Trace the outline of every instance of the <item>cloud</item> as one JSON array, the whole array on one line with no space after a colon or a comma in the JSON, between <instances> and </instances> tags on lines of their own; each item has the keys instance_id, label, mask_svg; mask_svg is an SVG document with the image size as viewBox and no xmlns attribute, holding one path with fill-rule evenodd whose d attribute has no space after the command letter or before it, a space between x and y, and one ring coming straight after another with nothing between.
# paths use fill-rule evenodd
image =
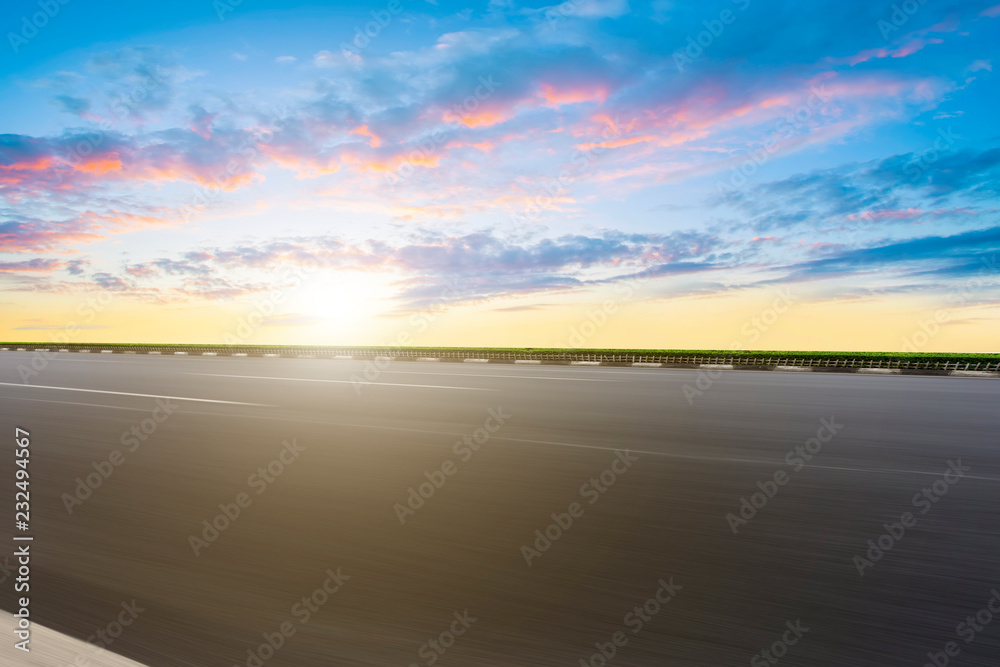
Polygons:
<instances>
[{"instance_id":1,"label":"cloud","mask_svg":"<svg viewBox=\"0 0 1000 667\"><path fill-rule=\"evenodd\" d=\"M103 272L99 272L92 275L93 282L104 290L116 292L122 292L129 291L133 285L119 277Z\"/></svg>"},{"instance_id":2,"label":"cloud","mask_svg":"<svg viewBox=\"0 0 1000 667\"><path fill-rule=\"evenodd\" d=\"M173 260L163 258L129 266L124 271L129 275L137 278L141 278L158 275L208 275L212 272L206 265L186 260Z\"/></svg>"},{"instance_id":3,"label":"cloud","mask_svg":"<svg viewBox=\"0 0 1000 667\"><path fill-rule=\"evenodd\" d=\"M232 190L253 182L263 156L255 150L256 140L252 133L245 131L211 131L212 115L197 107L191 129L176 129L150 133L140 137L110 132L97 135L87 133L67 134L57 138L34 137L14 134L0 135L0 183L4 188L3 197L34 197L43 194L79 190L116 182L147 182L182 181L213 189Z\"/></svg>"},{"instance_id":4,"label":"cloud","mask_svg":"<svg viewBox=\"0 0 1000 667\"><path fill-rule=\"evenodd\" d=\"M590 19L617 18L630 12L628 0L567 0L567 2L543 10L546 17L551 18L573 16Z\"/></svg>"},{"instance_id":5,"label":"cloud","mask_svg":"<svg viewBox=\"0 0 1000 667\"><path fill-rule=\"evenodd\" d=\"M14 327L13 330L38 330L51 331L55 330L59 331L63 331L67 329L67 325L45 324L38 325L33 325ZM108 325L75 325L75 328L81 330L100 330L114 328Z\"/></svg>"},{"instance_id":6,"label":"cloud","mask_svg":"<svg viewBox=\"0 0 1000 667\"><path fill-rule=\"evenodd\" d=\"M0 272L51 272L58 269L67 268L68 263L59 261L53 259L35 258L35 259L11 262L0 262Z\"/></svg>"},{"instance_id":7,"label":"cloud","mask_svg":"<svg viewBox=\"0 0 1000 667\"><path fill-rule=\"evenodd\" d=\"M522 305L498 308L492 309L497 312L520 312L542 310L546 308L549 304L531 304L529 305Z\"/></svg>"},{"instance_id":8,"label":"cloud","mask_svg":"<svg viewBox=\"0 0 1000 667\"><path fill-rule=\"evenodd\" d=\"M280 287L273 279L238 280L232 277L247 272L274 272L285 267L309 265L337 271L368 271L391 272L398 276L400 312L440 300L442 288L459 283L462 289L448 301L454 305L486 301L521 294L564 291L613 280L615 276L663 276L717 269L715 253L721 241L709 235L692 231L660 235L607 231L597 236L571 235L520 242L486 230L453 237L429 230L406 242L394 244L375 240L351 242L327 236L281 238L254 245L203 248L185 253L182 259L161 258L131 265L124 271L130 279L153 280L158 287L158 298L228 299ZM709 261L688 261L694 258L714 258ZM183 279L172 287L169 278ZM123 282L114 284L113 289L124 289Z\"/></svg>"},{"instance_id":9,"label":"cloud","mask_svg":"<svg viewBox=\"0 0 1000 667\"><path fill-rule=\"evenodd\" d=\"M982 213L966 206L946 207L941 205L958 198L991 199L1000 194L1000 148L975 149L964 148L943 153L935 149L926 152L900 154L865 163L850 163L833 168L808 172L741 190L731 189L713 198L713 203L731 206L751 216L749 225L758 232L809 223L819 226L860 220L890 222L902 222L924 216L974 216ZM922 202L920 206L904 204L904 199Z\"/></svg>"},{"instance_id":10,"label":"cloud","mask_svg":"<svg viewBox=\"0 0 1000 667\"><path fill-rule=\"evenodd\" d=\"M9 220L0 221L0 248L7 253L36 252L62 252L68 246L80 243L88 243L101 239L103 235L92 231L78 221L58 222L45 221L18 216L11 216Z\"/></svg>"},{"instance_id":11,"label":"cloud","mask_svg":"<svg viewBox=\"0 0 1000 667\"><path fill-rule=\"evenodd\" d=\"M204 108L199 105L190 105L189 110L191 117L189 128L204 140L210 139L212 132L212 125L219 114L207 112Z\"/></svg>"},{"instance_id":12,"label":"cloud","mask_svg":"<svg viewBox=\"0 0 1000 667\"><path fill-rule=\"evenodd\" d=\"M204 73L180 65L175 54L165 49L157 47L127 47L112 51L99 53L91 57L87 63L87 74L97 79L97 85L103 93L108 105L110 114L117 118L125 118L140 124L145 124L168 113L191 81Z\"/></svg>"},{"instance_id":13,"label":"cloud","mask_svg":"<svg viewBox=\"0 0 1000 667\"><path fill-rule=\"evenodd\" d=\"M988 253L1000 252L1000 227L993 227L947 236L927 236L871 247L835 251L826 257L785 266L791 272L784 280L806 280L818 278L839 277L863 273L867 274L894 271L906 275L946 275L953 278L976 275L990 266L985 262Z\"/></svg>"},{"instance_id":14,"label":"cloud","mask_svg":"<svg viewBox=\"0 0 1000 667\"><path fill-rule=\"evenodd\" d=\"M91 108L91 102L86 99L73 97L66 95L59 95L53 98L57 106L60 110L77 116L83 117L87 115Z\"/></svg>"}]
</instances>

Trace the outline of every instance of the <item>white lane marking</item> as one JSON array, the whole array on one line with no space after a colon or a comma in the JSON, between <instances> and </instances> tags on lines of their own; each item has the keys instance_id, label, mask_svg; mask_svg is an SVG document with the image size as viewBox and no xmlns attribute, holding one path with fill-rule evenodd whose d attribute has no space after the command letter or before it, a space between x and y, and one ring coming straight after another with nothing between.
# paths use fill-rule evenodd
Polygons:
<instances>
[{"instance_id":1,"label":"white lane marking","mask_svg":"<svg viewBox=\"0 0 1000 667\"><path fill-rule=\"evenodd\" d=\"M313 379L305 378L295 378L264 376L254 376L204 373L185 373L192 375L237 378L306 382L334 383L343 384L356 384L356 381L348 380ZM476 391L496 391L491 389L438 385L410 384L377 382L370 382L366 381L359 384L374 386L390 386L424 388L446 389Z\"/></svg>"},{"instance_id":2,"label":"white lane marking","mask_svg":"<svg viewBox=\"0 0 1000 667\"><path fill-rule=\"evenodd\" d=\"M91 389L62 387L54 386L31 385L18 383L12 383L0 382L0 386L6 386L67 391L71 391L139 397L171 399L179 400L199 402L250 406L261 407L274 407L264 404L219 400L213 399L207 399L161 395L163 394L155 395L139 393L121 392Z\"/></svg>"},{"instance_id":3,"label":"white lane marking","mask_svg":"<svg viewBox=\"0 0 1000 667\"><path fill-rule=\"evenodd\" d=\"M658 452L646 450L634 450L630 448L616 448L601 446L500 437L493 436L494 440L504 440L534 444L541 444L557 446L615 451L626 449L633 453L640 454L700 461L714 461L760 465L776 465L780 467L784 462L780 462L764 460L678 454L670 452ZM879 474L909 474L934 476L941 477L941 471L926 471L897 469L855 468L809 464L804 464L804 468L809 468ZM1000 482L1000 478L980 476L963 475L963 478Z\"/></svg>"},{"instance_id":4,"label":"white lane marking","mask_svg":"<svg viewBox=\"0 0 1000 667\"><path fill-rule=\"evenodd\" d=\"M131 363L136 359L142 359L144 355L136 355L135 359L130 358L126 359L121 357L117 358L113 357L98 357L86 359L84 358L75 358L75 353L66 353L74 356L67 357L65 356L55 356L60 353L53 353L47 361L66 361L84 363L102 363L106 364L115 363Z\"/></svg>"},{"instance_id":5,"label":"white lane marking","mask_svg":"<svg viewBox=\"0 0 1000 667\"><path fill-rule=\"evenodd\" d=\"M491 436L491 439L522 443L616 452L626 450L636 454L697 461L713 462L739 463L756 465L777 466L788 465L781 461L711 456L703 456L634 449L630 447L616 447L504 437ZM320 425L417 433L461 438L467 433L462 433L376 425L329 421L322 421L259 415L241 415L241 418L258 419ZM897 469L853 468L808 464L802 467L842 471L881 474L908 474L934 476L940 477L942 473L938 471L926 471ZM963 478L973 479L985 481L1000 482L1000 477L975 476L965 474ZM232 417L228 414L209 413L185 411L185 414Z\"/></svg>"},{"instance_id":6,"label":"white lane marking","mask_svg":"<svg viewBox=\"0 0 1000 667\"><path fill-rule=\"evenodd\" d=\"M586 378L564 377L538 376L511 375L505 374L484 374L462 373L433 372L415 371L395 371L388 370L380 372L387 373L406 374L429 375L455 376L464 377L486 377L509 378L541 379L556 380L579 381L604 382L611 382L614 380Z\"/></svg>"},{"instance_id":7,"label":"white lane marking","mask_svg":"<svg viewBox=\"0 0 1000 667\"><path fill-rule=\"evenodd\" d=\"M32 632L31 641L37 645L29 654L14 649L13 643L4 642L0 652L2 663L11 667L56 667L68 665L100 665L104 667L146 667L143 663L137 662L106 650L103 646L77 639L58 632L35 621L31 626ZM16 619L10 612L0 611L0 623L4 627L14 628Z\"/></svg>"},{"instance_id":8,"label":"white lane marking","mask_svg":"<svg viewBox=\"0 0 1000 667\"><path fill-rule=\"evenodd\" d=\"M94 404L65 401L57 401L46 399L34 399L23 397L7 397L3 400L14 400L28 402L36 402L52 404L71 405L87 407L102 408L131 411L145 412L146 413L150 412L150 407L144 407L140 408L100 404ZM192 413L195 414L221 414L219 413Z\"/></svg>"}]
</instances>

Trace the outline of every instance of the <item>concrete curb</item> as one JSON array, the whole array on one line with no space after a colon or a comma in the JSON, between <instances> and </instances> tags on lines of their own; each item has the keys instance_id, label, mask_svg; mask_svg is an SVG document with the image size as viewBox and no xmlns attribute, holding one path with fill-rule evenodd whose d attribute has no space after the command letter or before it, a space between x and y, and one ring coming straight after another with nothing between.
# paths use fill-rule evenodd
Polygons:
<instances>
[{"instance_id":1,"label":"concrete curb","mask_svg":"<svg viewBox=\"0 0 1000 667\"><path fill-rule=\"evenodd\" d=\"M992 372L968 370L956 370L948 372L948 376L959 377L981 377L996 378L1000 377L1000 372Z\"/></svg>"}]
</instances>

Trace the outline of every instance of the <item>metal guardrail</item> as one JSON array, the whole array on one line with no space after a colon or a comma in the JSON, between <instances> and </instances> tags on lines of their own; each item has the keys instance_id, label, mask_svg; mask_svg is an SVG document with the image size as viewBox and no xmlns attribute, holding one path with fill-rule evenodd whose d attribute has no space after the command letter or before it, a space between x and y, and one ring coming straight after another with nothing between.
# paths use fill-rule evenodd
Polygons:
<instances>
[{"instance_id":1,"label":"metal guardrail","mask_svg":"<svg viewBox=\"0 0 1000 667\"><path fill-rule=\"evenodd\" d=\"M728 356L702 355L648 354L520 350L405 348L307 346L241 346L103 345L71 344L47 346L11 345L0 347L0 351L57 352L210 356L241 356L330 359L351 357L364 360L387 359L414 360L431 358L445 360L475 359L501 363L530 360L553 364L580 362L593 362L607 364L622 364L647 363L671 366L717 366L724 365L762 367L852 368L895 369L921 371L971 371L1000 372L1000 359L973 362L909 359L852 358L848 355L839 356L834 353L812 356L807 355L778 357L747 355Z\"/></svg>"}]
</instances>

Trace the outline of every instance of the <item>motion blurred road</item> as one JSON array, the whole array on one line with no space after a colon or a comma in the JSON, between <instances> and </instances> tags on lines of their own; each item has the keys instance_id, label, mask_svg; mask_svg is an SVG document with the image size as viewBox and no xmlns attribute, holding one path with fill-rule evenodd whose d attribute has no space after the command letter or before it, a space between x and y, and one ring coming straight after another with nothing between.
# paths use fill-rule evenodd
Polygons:
<instances>
[{"instance_id":1,"label":"motion blurred road","mask_svg":"<svg viewBox=\"0 0 1000 667\"><path fill-rule=\"evenodd\" d=\"M12 546L14 427L31 433L32 620L81 640L103 631L112 651L149 666L511 665L924 665L931 654L960 666L1000 663L1000 619L983 613L1000 581L998 381L990 379L725 371L712 381L692 370L604 368L391 362L381 371L360 361L62 354L23 385L18 369L31 354L0 353L3 461L0 537ZM3 610L15 611L12 577L5 570L0 595Z\"/></svg>"}]
</instances>

